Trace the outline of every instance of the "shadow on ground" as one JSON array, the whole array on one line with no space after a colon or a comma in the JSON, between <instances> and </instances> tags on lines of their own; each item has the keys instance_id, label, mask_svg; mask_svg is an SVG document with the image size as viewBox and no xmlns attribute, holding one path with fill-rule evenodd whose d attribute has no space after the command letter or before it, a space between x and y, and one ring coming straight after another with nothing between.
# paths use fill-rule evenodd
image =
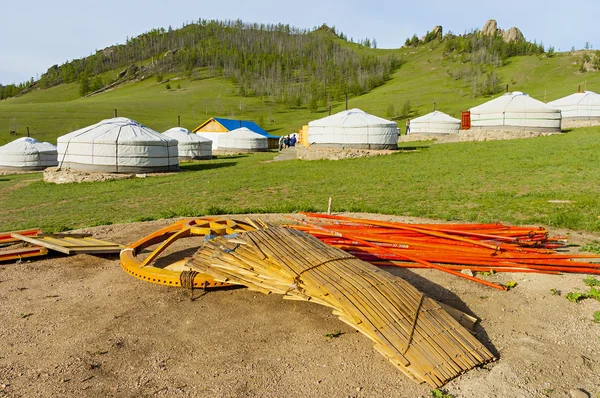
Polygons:
<instances>
[{"instance_id":1,"label":"shadow on ground","mask_svg":"<svg viewBox=\"0 0 600 398\"><path fill-rule=\"evenodd\" d=\"M221 163L189 163L180 165L181 171L197 171L215 169L226 167L232 167L238 164L235 162L225 162Z\"/></svg>"},{"instance_id":2,"label":"shadow on ground","mask_svg":"<svg viewBox=\"0 0 600 398\"><path fill-rule=\"evenodd\" d=\"M463 300L453 292L440 285L405 268L401 268L394 266L390 266L381 268L405 280L427 296L464 312L477 318L477 314L473 313ZM499 352L493 344L487 333L479 323L478 321L474 328L474 332L478 340L497 358L499 358Z\"/></svg>"}]
</instances>

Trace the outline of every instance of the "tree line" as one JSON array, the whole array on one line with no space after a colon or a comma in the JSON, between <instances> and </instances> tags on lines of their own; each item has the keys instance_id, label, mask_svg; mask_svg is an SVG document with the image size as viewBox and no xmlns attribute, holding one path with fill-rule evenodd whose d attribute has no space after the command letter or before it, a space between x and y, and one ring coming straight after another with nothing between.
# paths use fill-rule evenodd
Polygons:
<instances>
[{"instance_id":1,"label":"tree line","mask_svg":"<svg viewBox=\"0 0 600 398\"><path fill-rule=\"evenodd\" d=\"M29 88L34 84L33 78L31 81L21 83L17 84L1 85L0 83L0 100L6 99L17 95Z\"/></svg>"},{"instance_id":2,"label":"tree line","mask_svg":"<svg viewBox=\"0 0 600 398\"><path fill-rule=\"evenodd\" d=\"M545 52L544 45L540 43L523 40L517 40L505 41L501 35L484 35L479 32L461 35L448 34L444 38L445 57L457 55L460 61L459 66L448 72L454 80L462 79L466 86L470 88L472 97L498 94L503 90L502 81L496 70L503 66L508 58L521 55L540 55Z\"/></svg>"},{"instance_id":3,"label":"tree line","mask_svg":"<svg viewBox=\"0 0 600 398\"><path fill-rule=\"evenodd\" d=\"M521 55L540 55L545 53L544 43L531 42L524 40L513 40L506 42L501 34L483 35L480 31L476 31L462 35L456 35L450 32L442 37L441 32L429 32L420 40L415 33L411 38L406 38L405 47L416 47L432 42L434 46L444 45L444 58L454 59L456 66L448 69L448 74L455 80L462 80L470 90L473 97L485 95L492 95L502 91L502 81L497 73L497 69L505 64L508 58ZM550 57L554 56L554 48L550 47L547 55Z\"/></svg>"},{"instance_id":4,"label":"tree line","mask_svg":"<svg viewBox=\"0 0 600 398\"><path fill-rule=\"evenodd\" d=\"M313 109L341 99L346 95L361 95L383 84L402 63L398 57L377 55L372 52L357 51L355 47L348 45L345 36L326 26L312 31L299 29L283 24L248 24L238 20L221 21L200 19L196 22L187 24L178 29L156 29L127 40L125 44L112 46L86 57L50 67L35 84L39 88L48 88L59 84L78 82L80 95L86 95L120 79L148 77L159 74L179 72L193 78L199 67L208 70L211 75L232 78L240 96L260 96L270 101L293 107L304 106ZM377 47L375 41L366 39L359 46Z\"/></svg>"}]
</instances>

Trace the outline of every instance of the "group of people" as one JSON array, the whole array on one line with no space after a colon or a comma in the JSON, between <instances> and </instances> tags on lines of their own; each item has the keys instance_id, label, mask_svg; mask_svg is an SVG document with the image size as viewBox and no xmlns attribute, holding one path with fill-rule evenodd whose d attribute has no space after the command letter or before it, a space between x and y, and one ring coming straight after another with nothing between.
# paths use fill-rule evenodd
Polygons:
<instances>
[{"instance_id":1,"label":"group of people","mask_svg":"<svg viewBox=\"0 0 600 398\"><path fill-rule=\"evenodd\" d=\"M280 151L284 148L294 147L297 141L297 139L296 134L294 134L290 136L289 135L283 136L280 137L279 142L279 149Z\"/></svg>"}]
</instances>

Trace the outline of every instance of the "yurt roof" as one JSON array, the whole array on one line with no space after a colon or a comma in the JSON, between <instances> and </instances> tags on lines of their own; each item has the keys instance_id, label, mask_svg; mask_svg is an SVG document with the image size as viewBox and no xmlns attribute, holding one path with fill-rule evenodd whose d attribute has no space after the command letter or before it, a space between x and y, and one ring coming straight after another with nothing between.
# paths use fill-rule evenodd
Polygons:
<instances>
[{"instance_id":1,"label":"yurt roof","mask_svg":"<svg viewBox=\"0 0 600 398\"><path fill-rule=\"evenodd\" d=\"M190 142L197 143L202 142L209 143L212 141L207 138L191 132L185 128L179 127L174 127L162 133L171 138L175 139L179 142Z\"/></svg>"},{"instance_id":2,"label":"yurt roof","mask_svg":"<svg viewBox=\"0 0 600 398\"><path fill-rule=\"evenodd\" d=\"M600 106L600 95L594 92L590 91L586 91L582 93L575 93L548 103L549 106L560 108L562 107L582 105L591 106Z\"/></svg>"},{"instance_id":3,"label":"yurt roof","mask_svg":"<svg viewBox=\"0 0 600 398\"><path fill-rule=\"evenodd\" d=\"M470 109L471 113L495 113L507 111L519 111L543 113L546 112L558 112L559 110L551 106L529 96L529 95L522 92L514 91L516 92L510 92Z\"/></svg>"},{"instance_id":4,"label":"yurt roof","mask_svg":"<svg viewBox=\"0 0 600 398\"><path fill-rule=\"evenodd\" d=\"M57 147L47 142L41 142L31 137L23 137L15 140L0 147L0 153L11 154L19 153L20 154L31 154L43 152L57 152Z\"/></svg>"},{"instance_id":5,"label":"yurt roof","mask_svg":"<svg viewBox=\"0 0 600 398\"><path fill-rule=\"evenodd\" d=\"M243 120L228 119L224 118L212 117L193 130L193 132L197 133L201 133L202 128L207 125L213 121L218 123L227 131L231 131L238 128L245 127L256 133L257 133L267 138L273 139L280 138L277 136L271 135L254 122L253 121Z\"/></svg>"},{"instance_id":6,"label":"yurt roof","mask_svg":"<svg viewBox=\"0 0 600 398\"><path fill-rule=\"evenodd\" d=\"M231 138L244 139L262 139L266 140L267 138L264 136L260 134L256 133L245 127L241 127L230 131L226 133L222 133L225 134Z\"/></svg>"},{"instance_id":7,"label":"yurt roof","mask_svg":"<svg viewBox=\"0 0 600 398\"><path fill-rule=\"evenodd\" d=\"M440 123L449 123L456 124L456 123L460 124L462 122L458 119L450 116L443 112L437 110L428 114L415 118L411 120L411 124L416 123L433 123L431 122Z\"/></svg>"},{"instance_id":8,"label":"yurt roof","mask_svg":"<svg viewBox=\"0 0 600 398\"><path fill-rule=\"evenodd\" d=\"M115 142L124 143L131 142L137 145L150 144L158 141L167 142L176 140L161 134L139 123L134 120L122 117L116 117L118 118L106 119L97 123L69 133L58 138L58 142L84 142L115 143Z\"/></svg>"},{"instance_id":9,"label":"yurt roof","mask_svg":"<svg viewBox=\"0 0 600 398\"><path fill-rule=\"evenodd\" d=\"M397 123L367 113L359 109L355 108L354 109L346 110L308 123L309 127L314 126L320 126L349 127L382 126L397 125Z\"/></svg>"}]
</instances>

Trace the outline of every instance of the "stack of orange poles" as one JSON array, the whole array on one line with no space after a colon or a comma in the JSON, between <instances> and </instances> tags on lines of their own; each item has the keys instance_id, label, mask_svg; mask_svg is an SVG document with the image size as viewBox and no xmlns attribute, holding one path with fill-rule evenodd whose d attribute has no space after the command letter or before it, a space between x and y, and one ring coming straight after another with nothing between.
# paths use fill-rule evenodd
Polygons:
<instances>
[{"instance_id":1,"label":"stack of orange poles","mask_svg":"<svg viewBox=\"0 0 600 398\"><path fill-rule=\"evenodd\" d=\"M377 265L392 265L410 268L433 268L459 276L492 287L505 290L504 286L460 273L466 268L476 272L490 271L501 272L527 272L556 274L566 272L600 274L600 264L583 260L600 258L599 255L559 253L554 250L565 246L565 237L549 237L548 231L542 228L521 227L498 224L412 224L361 219L348 217L310 213L301 213L313 221L301 221L301 225L294 225L290 227L309 233L330 245L342 249L359 258Z\"/></svg>"}]
</instances>

